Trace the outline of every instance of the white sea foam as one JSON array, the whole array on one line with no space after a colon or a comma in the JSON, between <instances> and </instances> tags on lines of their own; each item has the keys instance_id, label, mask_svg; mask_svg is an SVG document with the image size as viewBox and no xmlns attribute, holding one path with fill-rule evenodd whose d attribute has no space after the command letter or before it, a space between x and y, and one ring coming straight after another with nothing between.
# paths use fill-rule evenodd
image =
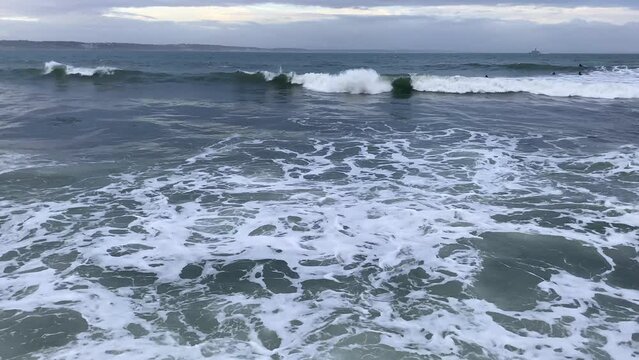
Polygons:
<instances>
[{"instance_id":1,"label":"white sea foam","mask_svg":"<svg viewBox=\"0 0 639 360\"><path fill-rule=\"evenodd\" d=\"M611 71L601 70L583 75L564 75L537 77L521 77L515 78L497 77L493 78L479 77L412 75L411 79L413 88L418 91L460 94L475 93L508 93L519 92L558 97L567 97L574 96L591 98L616 99L639 98L639 69L616 68Z\"/></svg>"},{"instance_id":2,"label":"white sea foam","mask_svg":"<svg viewBox=\"0 0 639 360\"><path fill-rule=\"evenodd\" d=\"M329 93L371 94L377 94L392 91L391 81L384 78L374 70L370 69L350 69L336 74L324 73L311 73L297 74L293 72L285 73L281 72L259 71L267 81L271 81L280 75L286 75L292 84L299 85L313 91Z\"/></svg>"},{"instance_id":3,"label":"white sea foam","mask_svg":"<svg viewBox=\"0 0 639 360\"><path fill-rule=\"evenodd\" d=\"M351 69L335 74L317 73L293 74L291 81L294 84L299 84L306 88L314 91L332 93L370 94L377 94L391 91L392 87L390 81L384 79L375 71L371 69Z\"/></svg>"},{"instance_id":4,"label":"white sea foam","mask_svg":"<svg viewBox=\"0 0 639 360\"><path fill-rule=\"evenodd\" d=\"M263 71L258 72L261 73L264 77L266 81L271 81L278 76L283 74L281 71L279 72ZM287 73L289 74L284 74L285 75L290 78L292 75L293 77L293 73Z\"/></svg>"},{"instance_id":5,"label":"white sea foam","mask_svg":"<svg viewBox=\"0 0 639 360\"><path fill-rule=\"evenodd\" d=\"M77 67L61 63L54 61L50 61L45 63L44 68L44 75L49 74L55 71L63 71L67 75L91 76L98 75L112 75L118 69L113 67L101 66L93 68L85 67Z\"/></svg>"},{"instance_id":6,"label":"white sea foam","mask_svg":"<svg viewBox=\"0 0 639 360\"><path fill-rule=\"evenodd\" d=\"M372 139L345 138L337 140L310 139L301 150L284 139L270 141L234 136L200 151L161 173L128 173L111 178L111 183L98 189L75 192L58 201L25 202L0 201L0 207L12 216L0 219L3 251L29 254L27 239L39 239L40 256L9 259L4 264L20 267L16 272L3 274L0 308L31 311L39 307L63 306L79 311L99 336L86 332L74 343L49 351L44 358L100 358L113 353L122 358L266 358L274 354L289 359L370 357L393 348L414 357L469 358L477 351L495 358L513 358L513 346L522 358L589 357L583 353L599 336L606 336L606 353L622 359L633 351L629 340L632 321L609 322L605 306L594 305L600 315L587 313L597 294L639 303L639 291L611 286L599 278L579 278L558 269L537 286L551 296L541 299L537 310L507 311L484 299L450 296L440 287L471 289L484 260L480 250L457 242L487 231L553 234L598 250L618 244L636 248L637 231L612 228L603 235L583 226L596 221L621 222L623 215L609 214L608 209L630 217L637 213L637 204L584 188L584 204L573 204L574 184L569 178L583 175L585 183L613 184L617 177L639 172L639 152L634 146L599 154L568 154L558 149L527 153L517 151L517 139L458 129L419 132L411 141L402 134L372 134ZM523 210L503 205L524 195L535 200L529 205L536 210L558 211L576 221L553 227L542 226L538 220L498 222L493 216ZM218 282L216 264L235 264L249 259L257 264L240 280L264 290L264 295L244 293L230 288L215 293L206 286ZM82 275L74 268L87 264L107 271L135 271L153 274L158 280L151 286L122 286L114 290L101 282L107 275ZM299 277L282 274L275 280L291 282L292 293L271 292L264 278L264 259L284 261ZM492 318L497 313L522 321L565 331L561 337L525 330L512 331ZM194 281L179 278L185 264L206 263L203 276ZM67 269L53 270L44 258L76 252ZM418 279L398 280L419 267L430 277L421 286ZM278 335L281 344L272 350L265 345L264 328ZM227 163L224 159L241 152L253 154L253 161ZM150 333L134 337L125 328L136 323ZM197 195L197 202L172 199L181 194ZM610 164L599 171L589 171L588 165L603 162ZM348 181L335 181L325 176L337 173L345 174ZM439 252L448 245L457 246L448 257ZM256 148L269 151L269 159L260 158ZM114 249L133 249L125 254L114 256ZM124 215L131 217L124 227L118 219ZM49 249L41 245L54 242L62 243ZM627 191L637 195L637 187L627 186ZM315 290L308 282L320 283Z\"/></svg>"},{"instance_id":7,"label":"white sea foam","mask_svg":"<svg viewBox=\"0 0 639 360\"><path fill-rule=\"evenodd\" d=\"M54 163L49 161L44 161L31 156L25 154L4 152L0 151L0 175L14 171L40 167L50 165L54 165Z\"/></svg>"}]
</instances>

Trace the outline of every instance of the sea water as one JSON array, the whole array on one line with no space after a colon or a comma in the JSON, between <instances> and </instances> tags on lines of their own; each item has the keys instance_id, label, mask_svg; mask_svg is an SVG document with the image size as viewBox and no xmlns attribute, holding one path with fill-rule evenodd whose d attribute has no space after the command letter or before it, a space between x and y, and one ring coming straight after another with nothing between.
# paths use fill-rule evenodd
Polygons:
<instances>
[{"instance_id":1,"label":"sea water","mask_svg":"<svg viewBox=\"0 0 639 360\"><path fill-rule=\"evenodd\" d=\"M30 50L0 52L0 359L631 359L639 356L639 55L405 54L237 53Z\"/></svg>"}]
</instances>

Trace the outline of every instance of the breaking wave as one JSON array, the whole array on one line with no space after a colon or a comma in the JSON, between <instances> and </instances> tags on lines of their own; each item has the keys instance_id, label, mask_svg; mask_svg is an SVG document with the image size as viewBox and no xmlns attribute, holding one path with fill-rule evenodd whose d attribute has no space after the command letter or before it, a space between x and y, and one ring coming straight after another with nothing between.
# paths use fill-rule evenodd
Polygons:
<instances>
[{"instance_id":1,"label":"breaking wave","mask_svg":"<svg viewBox=\"0 0 639 360\"><path fill-rule=\"evenodd\" d=\"M320 92L362 94L377 94L391 91L392 87L390 81L381 77L377 72L371 69L354 69L347 70L338 74L314 73L301 74L301 75L294 74L291 79L291 83L295 84L299 84L308 89Z\"/></svg>"},{"instance_id":2,"label":"breaking wave","mask_svg":"<svg viewBox=\"0 0 639 360\"><path fill-rule=\"evenodd\" d=\"M391 93L396 96L409 96L416 92L455 94L491 94L524 93L554 97L577 97L607 99L639 99L639 69L624 67L601 68L590 70L583 69L583 75L571 74L514 77L454 76L446 76L427 74L395 75L381 74L370 68L349 69L338 73L312 72L307 73L256 71L216 72L200 74L174 74L125 70L107 66L89 67L78 67L53 61L44 64L44 70L26 69L2 70L2 74L10 73L20 78L26 75L37 76L55 74L57 78L62 77L81 79L103 79L99 81L130 82L195 82L202 83L225 82L256 84L268 84L283 88L300 87L316 92L328 93L373 94ZM526 67L532 64L519 64Z\"/></svg>"},{"instance_id":3,"label":"breaking wave","mask_svg":"<svg viewBox=\"0 0 639 360\"><path fill-rule=\"evenodd\" d=\"M404 94L413 91L438 93L465 94L480 93L484 94L499 93L526 93L556 97L578 97L612 99L622 99L639 98L639 69L615 68L611 70L602 69L582 75L561 75L537 77L499 77L491 78L483 77L412 75L409 78L384 76L371 69L354 69L335 74L317 73L297 74L280 74L268 72L260 72L266 81L272 81L278 77L285 75L291 84L296 84L313 91L332 93L375 94L390 92Z\"/></svg>"},{"instance_id":4,"label":"breaking wave","mask_svg":"<svg viewBox=\"0 0 639 360\"><path fill-rule=\"evenodd\" d=\"M262 79L268 82L272 82L283 83L293 85L300 85L304 88L318 92L333 93L368 94L378 94L392 91L391 80L384 78L374 70L370 69L350 69L336 74L324 73L313 73L297 74L293 72L287 73L279 73L267 71L251 72L240 72L248 76L261 76Z\"/></svg>"},{"instance_id":5,"label":"breaking wave","mask_svg":"<svg viewBox=\"0 0 639 360\"><path fill-rule=\"evenodd\" d=\"M61 63L54 61L50 61L45 63L44 68L44 74L46 75L50 74L69 75L76 75L88 77L99 75L113 75L117 69L112 67L102 66L97 67L93 68L85 67L77 67Z\"/></svg>"},{"instance_id":6,"label":"breaking wave","mask_svg":"<svg viewBox=\"0 0 639 360\"><path fill-rule=\"evenodd\" d=\"M639 98L639 71L624 71L630 78L624 76L621 71L617 72L605 71L596 71L583 76L575 75L509 78L502 77L494 78L476 77L415 75L411 77L412 86L415 91L458 94L481 93L485 94L496 93L526 93L556 97L579 97L609 99L622 99Z\"/></svg>"}]
</instances>

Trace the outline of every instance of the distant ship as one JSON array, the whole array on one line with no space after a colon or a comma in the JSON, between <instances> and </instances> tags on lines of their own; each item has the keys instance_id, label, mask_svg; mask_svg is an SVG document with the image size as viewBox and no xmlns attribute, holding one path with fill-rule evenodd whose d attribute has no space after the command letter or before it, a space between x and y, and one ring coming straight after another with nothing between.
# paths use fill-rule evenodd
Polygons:
<instances>
[{"instance_id":1,"label":"distant ship","mask_svg":"<svg viewBox=\"0 0 639 360\"><path fill-rule=\"evenodd\" d=\"M541 55L541 53L536 47L533 51L529 52L529 55Z\"/></svg>"}]
</instances>

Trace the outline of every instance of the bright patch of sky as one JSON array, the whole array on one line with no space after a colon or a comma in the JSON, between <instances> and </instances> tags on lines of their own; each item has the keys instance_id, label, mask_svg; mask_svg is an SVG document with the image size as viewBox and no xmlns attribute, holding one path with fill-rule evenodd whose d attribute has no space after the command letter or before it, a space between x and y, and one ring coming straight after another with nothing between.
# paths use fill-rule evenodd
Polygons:
<instances>
[{"instance_id":1,"label":"bright patch of sky","mask_svg":"<svg viewBox=\"0 0 639 360\"><path fill-rule=\"evenodd\" d=\"M362 7L334 7L271 3L237 6L163 6L141 7L118 7L108 10L104 15L108 17L118 17L146 21L194 22L207 21L226 23L248 23L275 24L296 22L329 20L341 17L425 17L454 20L484 19L506 21L525 21L541 24L557 24L575 21L598 22L616 25L622 25L639 20L639 10L622 7L564 7L540 5L450 5L428 6L384 6Z\"/></svg>"}]
</instances>

